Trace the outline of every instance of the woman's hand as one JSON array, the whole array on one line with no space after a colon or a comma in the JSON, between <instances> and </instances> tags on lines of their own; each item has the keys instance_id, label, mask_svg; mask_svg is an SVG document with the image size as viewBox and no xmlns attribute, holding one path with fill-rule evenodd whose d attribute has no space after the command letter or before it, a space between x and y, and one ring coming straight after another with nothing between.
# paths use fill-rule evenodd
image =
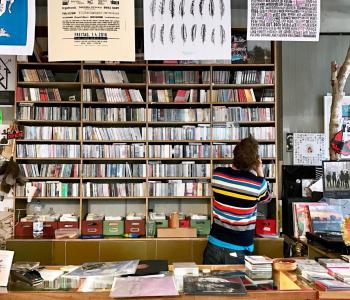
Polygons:
<instances>
[{"instance_id":1,"label":"woman's hand","mask_svg":"<svg viewBox=\"0 0 350 300\"><path fill-rule=\"evenodd\" d=\"M262 161L260 157L259 157L254 169L259 177L264 177L263 169L262 165Z\"/></svg>"}]
</instances>

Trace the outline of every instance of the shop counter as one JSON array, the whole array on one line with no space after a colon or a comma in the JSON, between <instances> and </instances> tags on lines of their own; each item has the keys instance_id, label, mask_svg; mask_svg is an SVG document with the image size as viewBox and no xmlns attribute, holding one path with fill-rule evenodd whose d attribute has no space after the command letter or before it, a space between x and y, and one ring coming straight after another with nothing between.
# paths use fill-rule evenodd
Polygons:
<instances>
[{"instance_id":1,"label":"shop counter","mask_svg":"<svg viewBox=\"0 0 350 300\"><path fill-rule=\"evenodd\" d=\"M254 290L247 290L247 295L242 296L226 295L210 296L204 295L192 295L180 294L180 296L166 297L148 297L142 299L173 299L189 300L196 299L200 300L221 299L240 299L269 300L275 300L279 299L288 300L313 300L318 298L318 292L301 281L299 281L294 273L282 272L274 272L274 281L275 287L274 289ZM0 295L0 300L54 300L58 299L83 300L94 300L111 299L109 296L109 291L83 292L79 292L76 290L43 290L39 288L32 288L28 285L10 282L6 292L6 289ZM244 269L244 266L221 265L219 266L199 266L201 270L204 268L214 270L239 270ZM172 271L172 266L169 266L169 270ZM49 268L58 268L52 266Z\"/></svg>"}]
</instances>

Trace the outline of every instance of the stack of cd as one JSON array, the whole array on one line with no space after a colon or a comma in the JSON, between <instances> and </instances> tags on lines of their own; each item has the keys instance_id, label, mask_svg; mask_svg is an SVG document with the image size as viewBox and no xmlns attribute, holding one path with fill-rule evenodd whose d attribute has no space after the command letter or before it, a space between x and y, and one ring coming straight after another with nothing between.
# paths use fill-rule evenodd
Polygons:
<instances>
[{"instance_id":1,"label":"stack of cd","mask_svg":"<svg viewBox=\"0 0 350 300\"><path fill-rule=\"evenodd\" d=\"M269 258L264 256L257 256L251 255L253 256L245 256L245 261L246 275L250 278L254 280L257 279L271 279L272 277L272 265L273 261Z\"/></svg>"}]
</instances>

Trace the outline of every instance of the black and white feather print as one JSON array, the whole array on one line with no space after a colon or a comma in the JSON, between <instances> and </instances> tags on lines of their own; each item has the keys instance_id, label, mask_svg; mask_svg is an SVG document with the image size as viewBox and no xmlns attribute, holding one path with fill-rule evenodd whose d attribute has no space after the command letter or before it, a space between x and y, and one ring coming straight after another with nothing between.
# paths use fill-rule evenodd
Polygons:
<instances>
[{"instance_id":1,"label":"black and white feather print","mask_svg":"<svg viewBox=\"0 0 350 300\"><path fill-rule=\"evenodd\" d=\"M171 17L174 18L175 16L175 0L169 0L169 9Z\"/></svg>"},{"instance_id":2,"label":"black and white feather print","mask_svg":"<svg viewBox=\"0 0 350 300\"><path fill-rule=\"evenodd\" d=\"M175 27L173 23L170 28L169 38L171 43L173 44L175 41Z\"/></svg>"},{"instance_id":3,"label":"black and white feather print","mask_svg":"<svg viewBox=\"0 0 350 300\"><path fill-rule=\"evenodd\" d=\"M156 0L152 0L150 6L150 10L152 17L154 17L156 9Z\"/></svg>"},{"instance_id":4,"label":"black and white feather print","mask_svg":"<svg viewBox=\"0 0 350 300\"><path fill-rule=\"evenodd\" d=\"M224 0L220 0L220 4L219 2L220 7L220 11L221 19L224 15L225 11L225 7Z\"/></svg>"},{"instance_id":5,"label":"black and white feather print","mask_svg":"<svg viewBox=\"0 0 350 300\"><path fill-rule=\"evenodd\" d=\"M191 38L192 42L194 42L196 38L197 32L197 26L195 23L193 26L192 24L191 33Z\"/></svg>"},{"instance_id":6,"label":"black and white feather print","mask_svg":"<svg viewBox=\"0 0 350 300\"><path fill-rule=\"evenodd\" d=\"M195 0L192 0L190 8L190 14L194 16L195 14Z\"/></svg>"},{"instance_id":7,"label":"black and white feather print","mask_svg":"<svg viewBox=\"0 0 350 300\"><path fill-rule=\"evenodd\" d=\"M186 43L187 39L187 29L185 24L182 24L181 29L181 36L184 43Z\"/></svg>"},{"instance_id":8,"label":"black and white feather print","mask_svg":"<svg viewBox=\"0 0 350 300\"><path fill-rule=\"evenodd\" d=\"M164 36L165 26L163 23L160 30L160 40L163 45L164 43Z\"/></svg>"},{"instance_id":9,"label":"black and white feather print","mask_svg":"<svg viewBox=\"0 0 350 300\"><path fill-rule=\"evenodd\" d=\"M150 29L150 37L152 44L155 40L156 36L156 24L152 24L151 28Z\"/></svg>"},{"instance_id":10,"label":"black and white feather print","mask_svg":"<svg viewBox=\"0 0 350 300\"><path fill-rule=\"evenodd\" d=\"M220 41L221 45L223 45L225 41L226 37L226 33L224 28L223 25L220 25Z\"/></svg>"},{"instance_id":11,"label":"black and white feather print","mask_svg":"<svg viewBox=\"0 0 350 300\"><path fill-rule=\"evenodd\" d=\"M211 41L214 45L215 43L215 28L213 28L211 34Z\"/></svg>"},{"instance_id":12,"label":"black and white feather print","mask_svg":"<svg viewBox=\"0 0 350 300\"><path fill-rule=\"evenodd\" d=\"M212 18L213 17L215 13L215 9L214 0L209 0L209 14Z\"/></svg>"},{"instance_id":13,"label":"black and white feather print","mask_svg":"<svg viewBox=\"0 0 350 300\"><path fill-rule=\"evenodd\" d=\"M205 0L200 0L199 5L199 12L201 16L203 16L204 10L204 6Z\"/></svg>"},{"instance_id":14,"label":"black and white feather print","mask_svg":"<svg viewBox=\"0 0 350 300\"><path fill-rule=\"evenodd\" d=\"M179 15L183 18L185 14L185 0L180 0L179 7Z\"/></svg>"},{"instance_id":15,"label":"black and white feather print","mask_svg":"<svg viewBox=\"0 0 350 300\"><path fill-rule=\"evenodd\" d=\"M206 24L202 24L201 29L201 37L202 43L205 43L206 37Z\"/></svg>"},{"instance_id":16,"label":"black and white feather print","mask_svg":"<svg viewBox=\"0 0 350 300\"><path fill-rule=\"evenodd\" d=\"M164 15L165 11L165 0L161 0L159 6L159 11L161 15Z\"/></svg>"}]
</instances>

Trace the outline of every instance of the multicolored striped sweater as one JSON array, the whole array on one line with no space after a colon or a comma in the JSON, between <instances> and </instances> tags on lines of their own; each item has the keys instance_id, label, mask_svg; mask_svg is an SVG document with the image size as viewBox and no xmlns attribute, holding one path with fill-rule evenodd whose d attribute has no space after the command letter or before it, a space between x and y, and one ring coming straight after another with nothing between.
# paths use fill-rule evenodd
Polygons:
<instances>
[{"instance_id":1,"label":"multicolored striped sweater","mask_svg":"<svg viewBox=\"0 0 350 300\"><path fill-rule=\"evenodd\" d=\"M236 170L226 167L221 167L214 170L212 181L212 188L214 197L213 204L213 222L209 238L209 242L217 246L235 250L247 250L251 252L254 250L253 240L255 231L257 203L268 203L271 199L271 195L268 182L264 178L256 176L252 172Z\"/></svg>"}]
</instances>

